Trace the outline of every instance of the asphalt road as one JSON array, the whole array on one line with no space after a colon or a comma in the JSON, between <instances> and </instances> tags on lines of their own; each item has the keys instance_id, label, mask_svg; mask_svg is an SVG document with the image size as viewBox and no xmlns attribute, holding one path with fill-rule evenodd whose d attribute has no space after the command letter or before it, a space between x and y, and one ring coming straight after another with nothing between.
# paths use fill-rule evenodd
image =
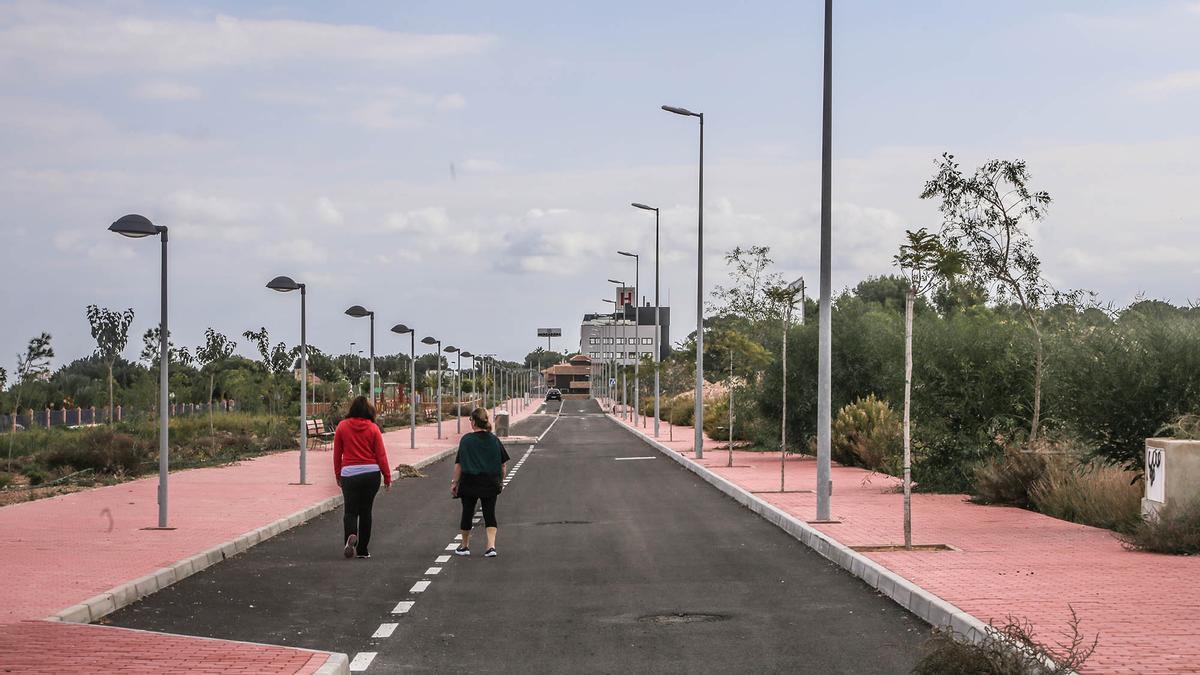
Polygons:
<instances>
[{"instance_id":1,"label":"asphalt road","mask_svg":"<svg viewBox=\"0 0 1200 675\"><path fill-rule=\"evenodd\" d=\"M448 496L449 459L424 470L428 477L401 480L377 500L371 560L342 559L340 511L329 513L109 616L112 625L346 652L370 673L407 672L750 672L907 673L929 628L922 622L658 453L603 416L592 401L565 401L557 419L555 405L515 426L514 434L545 435L535 446L510 446L512 481L498 501L499 558L483 559L483 531L476 528L471 558L448 557L457 531L458 502Z\"/></svg>"}]
</instances>

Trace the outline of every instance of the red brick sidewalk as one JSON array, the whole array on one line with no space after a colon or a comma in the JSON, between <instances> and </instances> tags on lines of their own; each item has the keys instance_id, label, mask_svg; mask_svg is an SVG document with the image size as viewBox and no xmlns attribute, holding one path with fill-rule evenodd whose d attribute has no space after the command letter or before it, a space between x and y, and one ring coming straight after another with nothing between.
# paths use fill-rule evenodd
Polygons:
<instances>
[{"instance_id":1,"label":"red brick sidewalk","mask_svg":"<svg viewBox=\"0 0 1200 675\"><path fill-rule=\"evenodd\" d=\"M151 577L184 560L223 545L274 522L291 517L293 526L305 519L304 513L340 494L334 480L331 452L309 451L307 486L297 486L299 450L263 456L227 466L172 472L170 482L170 530L148 530L157 520L157 476L116 485L0 508L0 566L8 581L0 607L0 668L15 658L19 664L33 663L42 653L22 647L22 636L36 634L40 645L65 624L35 622L137 579ZM200 654L214 642L176 636L160 643L152 633L138 633L139 638L94 638L140 646L109 665L116 671L128 660L139 663L140 672L180 672L181 667L159 668L152 664L185 658L177 641L193 640ZM443 422L443 439L437 440L434 424L417 427L417 449L409 449L409 429L388 432L384 437L392 465L416 463L457 446L454 418ZM86 653L74 646L75 632L64 632L57 646L60 667L75 656L83 657ZM300 658L291 652L306 654L301 665L307 664L312 652L271 647L270 652L290 663ZM538 407L535 400L524 410L513 413L514 422L531 414ZM172 583L179 574L170 572L162 585ZM279 672L311 672L293 669ZM79 668L92 671L109 669Z\"/></svg>"},{"instance_id":2,"label":"red brick sidewalk","mask_svg":"<svg viewBox=\"0 0 1200 675\"><path fill-rule=\"evenodd\" d=\"M1054 643L1067 625L1070 605L1077 612L1087 635L1099 634L1100 644L1084 671L1111 673L1165 673L1200 672L1200 558L1127 552L1109 531L1062 521L1022 509L970 504L963 495L913 495L914 544L947 544L957 550L941 552L872 552L864 555L983 621L1002 623L1008 615L1031 620L1040 636ZM834 464L832 516L841 523L812 525L846 546L903 544L902 495L894 491L898 479ZM734 451L733 468L726 468L728 454L721 444L705 438L704 459L697 463L803 521L815 517L816 462L811 458L788 458L785 489L808 491L779 494L780 454ZM661 424L659 442L692 460L692 427L674 427L674 442L668 441L668 426ZM653 435L652 418L642 431Z\"/></svg>"}]
</instances>

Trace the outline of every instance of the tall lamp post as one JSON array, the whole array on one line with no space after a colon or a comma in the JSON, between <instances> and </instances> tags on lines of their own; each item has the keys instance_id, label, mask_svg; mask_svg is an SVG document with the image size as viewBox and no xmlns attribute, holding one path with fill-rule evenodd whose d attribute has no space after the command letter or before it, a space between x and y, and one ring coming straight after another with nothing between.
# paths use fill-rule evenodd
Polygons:
<instances>
[{"instance_id":1,"label":"tall lamp post","mask_svg":"<svg viewBox=\"0 0 1200 675\"><path fill-rule=\"evenodd\" d=\"M662 110L679 115L699 118L699 181L698 204L697 305L695 396L694 415L694 456L698 459L703 458L703 387L704 379L703 352L703 211L704 161L704 114L690 111L684 108L663 105Z\"/></svg>"},{"instance_id":2,"label":"tall lamp post","mask_svg":"<svg viewBox=\"0 0 1200 675\"><path fill-rule=\"evenodd\" d=\"M410 393L409 397L410 419L410 448L415 449L416 404L415 357L415 330L403 324L397 324L390 329L392 333L401 334L410 334Z\"/></svg>"},{"instance_id":3,"label":"tall lamp post","mask_svg":"<svg viewBox=\"0 0 1200 675\"><path fill-rule=\"evenodd\" d=\"M660 361L661 355L660 338L661 326L660 322L659 273L659 209L640 203L631 203L633 207L644 210L653 211L655 215L655 323L654 346L654 437L659 437L660 411Z\"/></svg>"},{"instance_id":4,"label":"tall lamp post","mask_svg":"<svg viewBox=\"0 0 1200 675\"><path fill-rule=\"evenodd\" d=\"M375 404L375 375L374 352L374 323L375 313L366 309L360 305L354 305L346 310L345 314L355 318L370 317L370 347L369 351L370 359L369 365L370 379L369 385L370 389L370 399L373 407Z\"/></svg>"},{"instance_id":5,"label":"tall lamp post","mask_svg":"<svg viewBox=\"0 0 1200 675\"><path fill-rule=\"evenodd\" d=\"M791 315L798 293L803 299L804 282L803 278L798 278L787 286L780 295L786 304L784 317L782 351L781 420L781 437L780 492L785 492L786 433L787 407L787 345L791 319Z\"/></svg>"},{"instance_id":6,"label":"tall lamp post","mask_svg":"<svg viewBox=\"0 0 1200 675\"><path fill-rule=\"evenodd\" d=\"M441 365L442 359L441 352L442 342L430 336L427 336L422 339L422 343L428 345L437 345L435 356L437 361L437 385L436 396L437 418L437 438L442 439L442 370Z\"/></svg>"},{"instance_id":7,"label":"tall lamp post","mask_svg":"<svg viewBox=\"0 0 1200 675\"><path fill-rule=\"evenodd\" d=\"M472 394L473 398L477 390L477 381L475 377L474 364L474 355L468 351L460 351L459 353L461 357L471 359L471 363L470 368L472 372Z\"/></svg>"},{"instance_id":8,"label":"tall lamp post","mask_svg":"<svg viewBox=\"0 0 1200 675\"><path fill-rule=\"evenodd\" d=\"M168 227L155 225L146 217L136 214L129 214L118 219L109 226L108 230L130 238L141 238L158 234L161 246L160 312L160 349L159 444L158 529L173 529L168 527L169 411L168 374L168 302L167 265Z\"/></svg>"},{"instance_id":9,"label":"tall lamp post","mask_svg":"<svg viewBox=\"0 0 1200 675\"><path fill-rule=\"evenodd\" d=\"M299 485L306 485L307 423L307 355L306 332L306 285L295 281L288 276L277 276L265 285L269 289L281 292L300 291L301 303L301 342L300 361L301 365L300 414L300 435L301 443L299 463L300 476Z\"/></svg>"},{"instance_id":10,"label":"tall lamp post","mask_svg":"<svg viewBox=\"0 0 1200 675\"><path fill-rule=\"evenodd\" d=\"M624 367L624 351L627 347L625 343L627 334L626 325L624 319L624 313L622 310L621 332L622 348L622 352L615 351L615 343L613 354L618 360L614 361L617 369L614 372L614 380L619 372L620 377L621 397L620 401L622 408L627 408L626 387ZM620 304L615 300L609 299L605 301L614 304L614 321L616 318L616 313L617 309ZM609 281L623 287L623 282L609 279ZM626 416L627 410L622 409L622 417ZM614 343L616 342L615 331L614 327Z\"/></svg>"},{"instance_id":11,"label":"tall lamp post","mask_svg":"<svg viewBox=\"0 0 1200 675\"><path fill-rule=\"evenodd\" d=\"M462 357L461 350L455 346L450 345L443 348L443 352L456 354L457 360L455 373L456 377L456 395L455 406L456 428L456 433L461 433L461 395L462 391L461 382L461 359Z\"/></svg>"},{"instance_id":12,"label":"tall lamp post","mask_svg":"<svg viewBox=\"0 0 1200 675\"><path fill-rule=\"evenodd\" d=\"M636 427L639 423L640 365L641 341L640 328L640 255L624 251L617 251L620 256L632 257L635 261L634 329L635 337L635 347L634 351L635 357L634 388L632 420Z\"/></svg>"},{"instance_id":13,"label":"tall lamp post","mask_svg":"<svg viewBox=\"0 0 1200 675\"><path fill-rule=\"evenodd\" d=\"M823 521L830 520L831 472L830 468L831 434L831 227L832 77L832 0L825 0L823 75L821 217L819 329L819 368L818 391L816 520Z\"/></svg>"}]
</instances>

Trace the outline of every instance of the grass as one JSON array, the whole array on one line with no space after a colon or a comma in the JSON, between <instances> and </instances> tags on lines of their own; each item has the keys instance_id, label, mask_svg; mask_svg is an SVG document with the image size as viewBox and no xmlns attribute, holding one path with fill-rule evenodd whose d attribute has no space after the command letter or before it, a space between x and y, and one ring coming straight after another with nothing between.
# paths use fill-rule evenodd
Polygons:
<instances>
[{"instance_id":1,"label":"grass","mask_svg":"<svg viewBox=\"0 0 1200 675\"><path fill-rule=\"evenodd\" d=\"M974 473L975 491L971 500L978 503L1012 505L1028 509L1032 503L1030 492L1034 485L1044 476L1047 459L1042 455L1013 448L1007 448L1003 454L989 459L977 466Z\"/></svg>"},{"instance_id":2,"label":"grass","mask_svg":"<svg viewBox=\"0 0 1200 675\"><path fill-rule=\"evenodd\" d=\"M1048 460L1043 474L1028 491L1030 500L1037 511L1064 520L1121 532L1132 532L1141 521L1140 510L1142 487L1135 479L1137 474L1113 465L1094 463L1081 464L1070 460Z\"/></svg>"},{"instance_id":3,"label":"grass","mask_svg":"<svg viewBox=\"0 0 1200 675\"><path fill-rule=\"evenodd\" d=\"M1123 544L1131 550L1181 555L1200 555L1200 499L1196 499L1191 502L1180 506L1170 503L1166 504L1157 515L1139 523L1137 527L1122 537Z\"/></svg>"}]
</instances>

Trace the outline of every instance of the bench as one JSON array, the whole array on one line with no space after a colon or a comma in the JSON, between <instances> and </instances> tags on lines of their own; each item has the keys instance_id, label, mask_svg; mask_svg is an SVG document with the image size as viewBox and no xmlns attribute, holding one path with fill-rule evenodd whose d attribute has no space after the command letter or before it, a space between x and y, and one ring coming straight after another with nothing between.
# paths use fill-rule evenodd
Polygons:
<instances>
[{"instance_id":1,"label":"bench","mask_svg":"<svg viewBox=\"0 0 1200 675\"><path fill-rule=\"evenodd\" d=\"M334 432L327 431L321 418L306 420L306 430L310 449L331 449Z\"/></svg>"}]
</instances>

